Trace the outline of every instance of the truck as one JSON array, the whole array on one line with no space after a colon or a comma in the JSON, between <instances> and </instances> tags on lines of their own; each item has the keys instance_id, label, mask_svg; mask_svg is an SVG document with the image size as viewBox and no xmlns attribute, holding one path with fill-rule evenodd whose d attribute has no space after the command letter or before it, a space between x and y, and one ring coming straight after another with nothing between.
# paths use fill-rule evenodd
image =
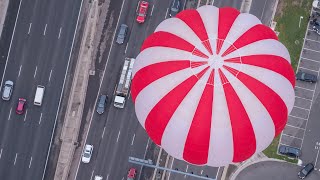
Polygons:
<instances>
[{"instance_id":1,"label":"truck","mask_svg":"<svg viewBox=\"0 0 320 180\"><path fill-rule=\"evenodd\" d=\"M130 90L130 86L132 77L132 72L133 66L135 59L126 57L124 63L121 73L119 81L116 88L114 102L114 106L118 108L124 108L126 99L128 95Z\"/></svg>"}]
</instances>

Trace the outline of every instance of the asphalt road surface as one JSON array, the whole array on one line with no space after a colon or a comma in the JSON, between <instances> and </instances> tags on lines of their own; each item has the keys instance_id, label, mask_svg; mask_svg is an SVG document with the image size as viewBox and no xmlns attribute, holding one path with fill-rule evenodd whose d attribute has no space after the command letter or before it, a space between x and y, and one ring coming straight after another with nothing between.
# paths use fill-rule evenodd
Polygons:
<instances>
[{"instance_id":1,"label":"asphalt road surface","mask_svg":"<svg viewBox=\"0 0 320 180\"><path fill-rule=\"evenodd\" d=\"M77 0L64 1L64 0L45 1L37 0L22 0L16 24L4 74L2 78L3 81L10 80L15 84L13 93L10 101L7 102L0 100L0 175L1 179L10 180L37 180L42 179L44 174L49 146L58 108L71 48L80 7L81 1ZM32 105L37 85L42 85L46 88L42 106L40 107ZM27 103L24 115L17 115L15 111L17 104L18 98L23 98L27 99Z\"/></svg>"},{"instance_id":2,"label":"asphalt road surface","mask_svg":"<svg viewBox=\"0 0 320 180\"><path fill-rule=\"evenodd\" d=\"M299 179L297 173L303 168L295 165L285 162L263 161L249 166L243 170L239 173L235 180L270 180L270 179L275 180L297 180ZM309 180L319 180L320 178L320 173L316 171L313 171L308 175L306 179Z\"/></svg>"}]
</instances>

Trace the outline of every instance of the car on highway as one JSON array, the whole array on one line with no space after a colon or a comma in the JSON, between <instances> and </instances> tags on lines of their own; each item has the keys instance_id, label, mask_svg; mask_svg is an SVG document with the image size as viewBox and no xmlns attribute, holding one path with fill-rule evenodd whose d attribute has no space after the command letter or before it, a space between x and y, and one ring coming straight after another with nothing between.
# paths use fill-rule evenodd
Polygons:
<instances>
[{"instance_id":1,"label":"car on highway","mask_svg":"<svg viewBox=\"0 0 320 180\"><path fill-rule=\"evenodd\" d=\"M92 155L93 149L93 145L86 144L82 155L82 162L85 163L89 163Z\"/></svg>"},{"instance_id":2,"label":"car on highway","mask_svg":"<svg viewBox=\"0 0 320 180\"><path fill-rule=\"evenodd\" d=\"M2 99L6 101L9 101L10 100L13 89L14 83L12 81L8 80L6 81L5 81L3 90L2 95Z\"/></svg>"},{"instance_id":3,"label":"car on highway","mask_svg":"<svg viewBox=\"0 0 320 180\"><path fill-rule=\"evenodd\" d=\"M20 115L24 113L26 103L26 99L22 98L20 98L19 97L18 102L16 109L16 113Z\"/></svg>"},{"instance_id":4,"label":"car on highway","mask_svg":"<svg viewBox=\"0 0 320 180\"><path fill-rule=\"evenodd\" d=\"M301 179L303 179L307 177L309 173L310 174L314 169L314 165L311 163L309 163L303 167L298 173L298 177Z\"/></svg>"},{"instance_id":5,"label":"car on highway","mask_svg":"<svg viewBox=\"0 0 320 180\"><path fill-rule=\"evenodd\" d=\"M98 175L97 174L94 178L94 180L102 180L104 178L102 176Z\"/></svg>"},{"instance_id":6,"label":"car on highway","mask_svg":"<svg viewBox=\"0 0 320 180\"><path fill-rule=\"evenodd\" d=\"M296 74L296 80L298 80L307 82L314 83L317 81L317 76L315 75L300 71Z\"/></svg>"},{"instance_id":7,"label":"car on highway","mask_svg":"<svg viewBox=\"0 0 320 180\"><path fill-rule=\"evenodd\" d=\"M280 145L279 148L279 153L285 155L292 157L296 157L294 158L301 156L301 150L297 148L292 147L284 145Z\"/></svg>"},{"instance_id":8,"label":"car on highway","mask_svg":"<svg viewBox=\"0 0 320 180\"><path fill-rule=\"evenodd\" d=\"M136 169L134 168L130 168L128 172L127 179L128 180L134 180L136 175Z\"/></svg>"},{"instance_id":9,"label":"car on highway","mask_svg":"<svg viewBox=\"0 0 320 180\"><path fill-rule=\"evenodd\" d=\"M119 30L116 41L118 44L123 44L125 40L127 34L128 28L129 27L125 24L121 24Z\"/></svg>"},{"instance_id":10,"label":"car on highway","mask_svg":"<svg viewBox=\"0 0 320 180\"><path fill-rule=\"evenodd\" d=\"M139 1L137 10L137 14L136 21L139 23L144 23L147 15L147 12L149 4L147 1Z\"/></svg>"},{"instance_id":11,"label":"car on highway","mask_svg":"<svg viewBox=\"0 0 320 180\"><path fill-rule=\"evenodd\" d=\"M101 115L102 114L104 113L107 101L108 101L108 96L106 95L100 95L99 100L98 100L96 109L97 113Z\"/></svg>"},{"instance_id":12,"label":"car on highway","mask_svg":"<svg viewBox=\"0 0 320 180\"><path fill-rule=\"evenodd\" d=\"M170 11L169 16L171 17L175 17L178 13L180 10L180 0L173 0L170 7Z\"/></svg>"}]
</instances>

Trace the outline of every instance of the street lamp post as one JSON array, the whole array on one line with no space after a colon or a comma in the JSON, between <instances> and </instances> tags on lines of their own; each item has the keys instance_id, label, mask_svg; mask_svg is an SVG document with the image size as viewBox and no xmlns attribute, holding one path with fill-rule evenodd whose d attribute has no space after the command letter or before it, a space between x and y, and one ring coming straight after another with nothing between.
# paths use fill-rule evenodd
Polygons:
<instances>
[{"instance_id":1,"label":"street lamp post","mask_svg":"<svg viewBox=\"0 0 320 180\"><path fill-rule=\"evenodd\" d=\"M300 29L301 21L303 18L303 16L300 16L299 25L299 27Z\"/></svg>"}]
</instances>

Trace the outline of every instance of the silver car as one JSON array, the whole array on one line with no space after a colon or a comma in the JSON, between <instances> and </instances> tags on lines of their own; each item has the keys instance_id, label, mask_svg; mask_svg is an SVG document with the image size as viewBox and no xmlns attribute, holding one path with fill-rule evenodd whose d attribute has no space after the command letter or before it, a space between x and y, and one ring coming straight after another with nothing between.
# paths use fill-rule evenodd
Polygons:
<instances>
[{"instance_id":1,"label":"silver car","mask_svg":"<svg viewBox=\"0 0 320 180\"><path fill-rule=\"evenodd\" d=\"M2 94L2 99L8 101L10 100L13 89L14 83L12 81L8 80L7 80L4 85L3 91Z\"/></svg>"}]
</instances>

